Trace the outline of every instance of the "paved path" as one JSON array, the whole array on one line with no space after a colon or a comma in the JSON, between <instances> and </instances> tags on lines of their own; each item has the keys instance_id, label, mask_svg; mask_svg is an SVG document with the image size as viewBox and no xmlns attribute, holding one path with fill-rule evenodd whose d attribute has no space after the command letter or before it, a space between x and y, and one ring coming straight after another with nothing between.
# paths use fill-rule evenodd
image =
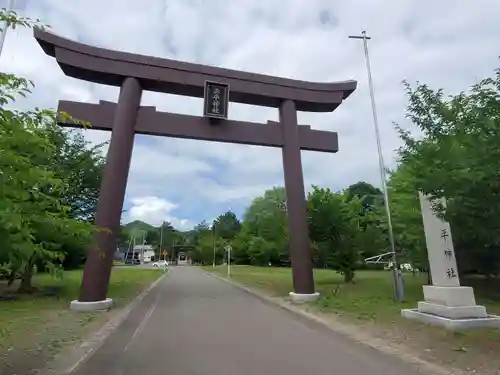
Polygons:
<instances>
[{"instance_id":1,"label":"paved path","mask_svg":"<svg viewBox=\"0 0 500 375\"><path fill-rule=\"evenodd\" d=\"M89 360L78 368L75 373L79 375L105 374L112 375L328 375L416 375L415 370L395 358L384 355L374 349L358 344L282 309L265 303L251 295L209 275L193 267L173 267L171 272L132 312L124 322Z\"/></svg>"}]
</instances>

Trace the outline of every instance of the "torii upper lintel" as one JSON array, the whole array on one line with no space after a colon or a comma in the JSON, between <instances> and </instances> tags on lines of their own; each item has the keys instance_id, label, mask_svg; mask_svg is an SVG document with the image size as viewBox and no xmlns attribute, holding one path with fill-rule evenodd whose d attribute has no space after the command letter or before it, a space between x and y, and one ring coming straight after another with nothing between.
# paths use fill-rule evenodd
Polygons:
<instances>
[{"instance_id":1,"label":"torii upper lintel","mask_svg":"<svg viewBox=\"0 0 500 375\"><path fill-rule=\"evenodd\" d=\"M125 78L130 77L139 79L143 90L153 91L202 98L204 94L204 85L206 80L227 83L231 86L230 101L246 104L278 108L283 100L293 100L298 111L317 112L330 112L337 108L356 88L357 82L352 80L341 82L326 83L308 82L201 65L192 63L115 51L79 43L47 31L36 28L33 34L47 55L54 57L66 75L92 82L120 87Z\"/></svg>"}]
</instances>

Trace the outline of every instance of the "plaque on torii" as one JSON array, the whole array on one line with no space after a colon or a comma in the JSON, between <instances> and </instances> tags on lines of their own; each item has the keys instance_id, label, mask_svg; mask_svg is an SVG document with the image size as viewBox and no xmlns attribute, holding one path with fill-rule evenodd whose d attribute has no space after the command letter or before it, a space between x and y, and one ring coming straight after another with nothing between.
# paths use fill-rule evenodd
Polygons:
<instances>
[{"instance_id":1,"label":"plaque on torii","mask_svg":"<svg viewBox=\"0 0 500 375\"><path fill-rule=\"evenodd\" d=\"M81 121L91 123L93 129L112 131L95 219L96 225L107 230L98 233L94 244L88 252L78 301L73 301L74 308L88 309L105 307L113 302L106 297L120 222L135 134L142 134L282 148L293 284L292 298L300 301L317 298L314 286L312 257L308 232L307 209L301 159L301 150L335 153L338 149L338 133L313 129L308 125L297 125L297 111L316 112L333 112L356 88L356 81L325 83L308 82L256 74L104 49L79 43L38 28L34 30L34 36L47 55L55 58L66 75L91 82L121 87L118 102L84 103L60 100L58 109ZM141 106L141 97L144 90L194 97L204 98L203 117L161 112L150 106ZM279 122L255 123L228 119L229 102L233 102L275 108L279 109ZM82 122L69 122L62 117L59 125L79 127Z\"/></svg>"},{"instance_id":2,"label":"plaque on torii","mask_svg":"<svg viewBox=\"0 0 500 375\"><path fill-rule=\"evenodd\" d=\"M205 81L204 98L204 110L203 114L205 117L217 120L224 119L228 119L229 95L229 84L226 84L218 82Z\"/></svg>"}]
</instances>

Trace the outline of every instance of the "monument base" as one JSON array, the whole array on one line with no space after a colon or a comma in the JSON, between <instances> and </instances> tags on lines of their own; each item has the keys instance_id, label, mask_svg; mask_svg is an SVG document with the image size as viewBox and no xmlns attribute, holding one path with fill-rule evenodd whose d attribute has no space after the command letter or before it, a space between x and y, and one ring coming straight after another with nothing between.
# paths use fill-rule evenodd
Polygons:
<instances>
[{"instance_id":1,"label":"monument base","mask_svg":"<svg viewBox=\"0 0 500 375\"><path fill-rule=\"evenodd\" d=\"M473 287L461 286L446 286L424 285L423 288L424 300L427 302L451 307L466 306L474 306L476 305Z\"/></svg>"},{"instance_id":2,"label":"monument base","mask_svg":"<svg viewBox=\"0 0 500 375\"><path fill-rule=\"evenodd\" d=\"M107 310L111 308L113 304L113 300L109 298L101 301L83 302L76 300L71 301L70 305L70 309L74 311L81 312L85 312L98 311Z\"/></svg>"},{"instance_id":3,"label":"monument base","mask_svg":"<svg viewBox=\"0 0 500 375\"><path fill-rule=\"evenodd\" d=\"M417 310L423 313L439 316L446 318L453 319L483 318L484 318L488 315L484 306L477 305L463 306L447 306L439 304L427 302L419 302L418 305Z\"/></svg>"},{"instance_id":4,"label":"monument base","mask_svg":"<svg viewBox=\"0 0 500 375\"><path fill-rule=\"evenodd\" d=\"M428 324L441 326L447 329L454 330L465 330L477 328L500 328L500 316L491 315L481 318L471 318L453 319L422 312L417 309L403 309L401 313L403 317L411 319Z\"/></svg>"},{"instance_id":5,"label":"monument base","mask_svg":"<svg viewBox=\"0 0 500 375\"><path fill-rule=\"evenodd\" d=\"M461 330L483 327L500 327L500 316L488 315L484 306L476 305L473 288L460 286L449 287L435 286L423 286L423 289L425 302L418 302L418 309L406 309L401 312L403 317L417 320L424 323L443 326L448 329Z\"/></svg>"},{"instance_id":6,"label":"monument base","mask_svg":"<svg viewBox=\"0 0 500 375\"><path fill-rule=\"evenodd\" d=\"M297 303L310 302L317 300L320 295L318 292L310 294L299 294L294 292L290 292L289 295L290 296L292 301Z\"/></svg>"}]
</instances>

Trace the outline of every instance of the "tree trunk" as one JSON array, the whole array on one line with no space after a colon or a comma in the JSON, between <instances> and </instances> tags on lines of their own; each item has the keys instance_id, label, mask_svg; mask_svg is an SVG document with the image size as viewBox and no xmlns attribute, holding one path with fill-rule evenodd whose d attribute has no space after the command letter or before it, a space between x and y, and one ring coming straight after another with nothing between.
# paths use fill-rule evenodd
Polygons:
<instances>
[{"instance_id":1,"label":"tree trunk","mask_svg":"<svg viewBox=\"0 0 500 375\"><path fill-rule=\"evenodd\" d=\"M21 293L32 293L33 291L32 281L33 273L34 266L32 260L30 259L25 267L21 280L21 284L20 284L18 292Z\"/></svg>"},{"instance_id":2,"label":"tree trunk","mask_svg":"<svg viewBox=\"0 0 500 375\"><path fill-rule=\"evenodd\" d=\"M428 285L432 285L432 278L430 270L431 269L427 270L427 281Z\"/></svg>"},{"instance_id":3,"label":"tree trunk","mask_svg":"<svg viewBox=\"0 0 500 375\"><path fill-rule=\"evenodd\" d=\"M353 282L355 274L355 272L353 270L347 269L343 271L344 277L344 281L345 283L349 283Z\"/></svg>"}]
</instances>

